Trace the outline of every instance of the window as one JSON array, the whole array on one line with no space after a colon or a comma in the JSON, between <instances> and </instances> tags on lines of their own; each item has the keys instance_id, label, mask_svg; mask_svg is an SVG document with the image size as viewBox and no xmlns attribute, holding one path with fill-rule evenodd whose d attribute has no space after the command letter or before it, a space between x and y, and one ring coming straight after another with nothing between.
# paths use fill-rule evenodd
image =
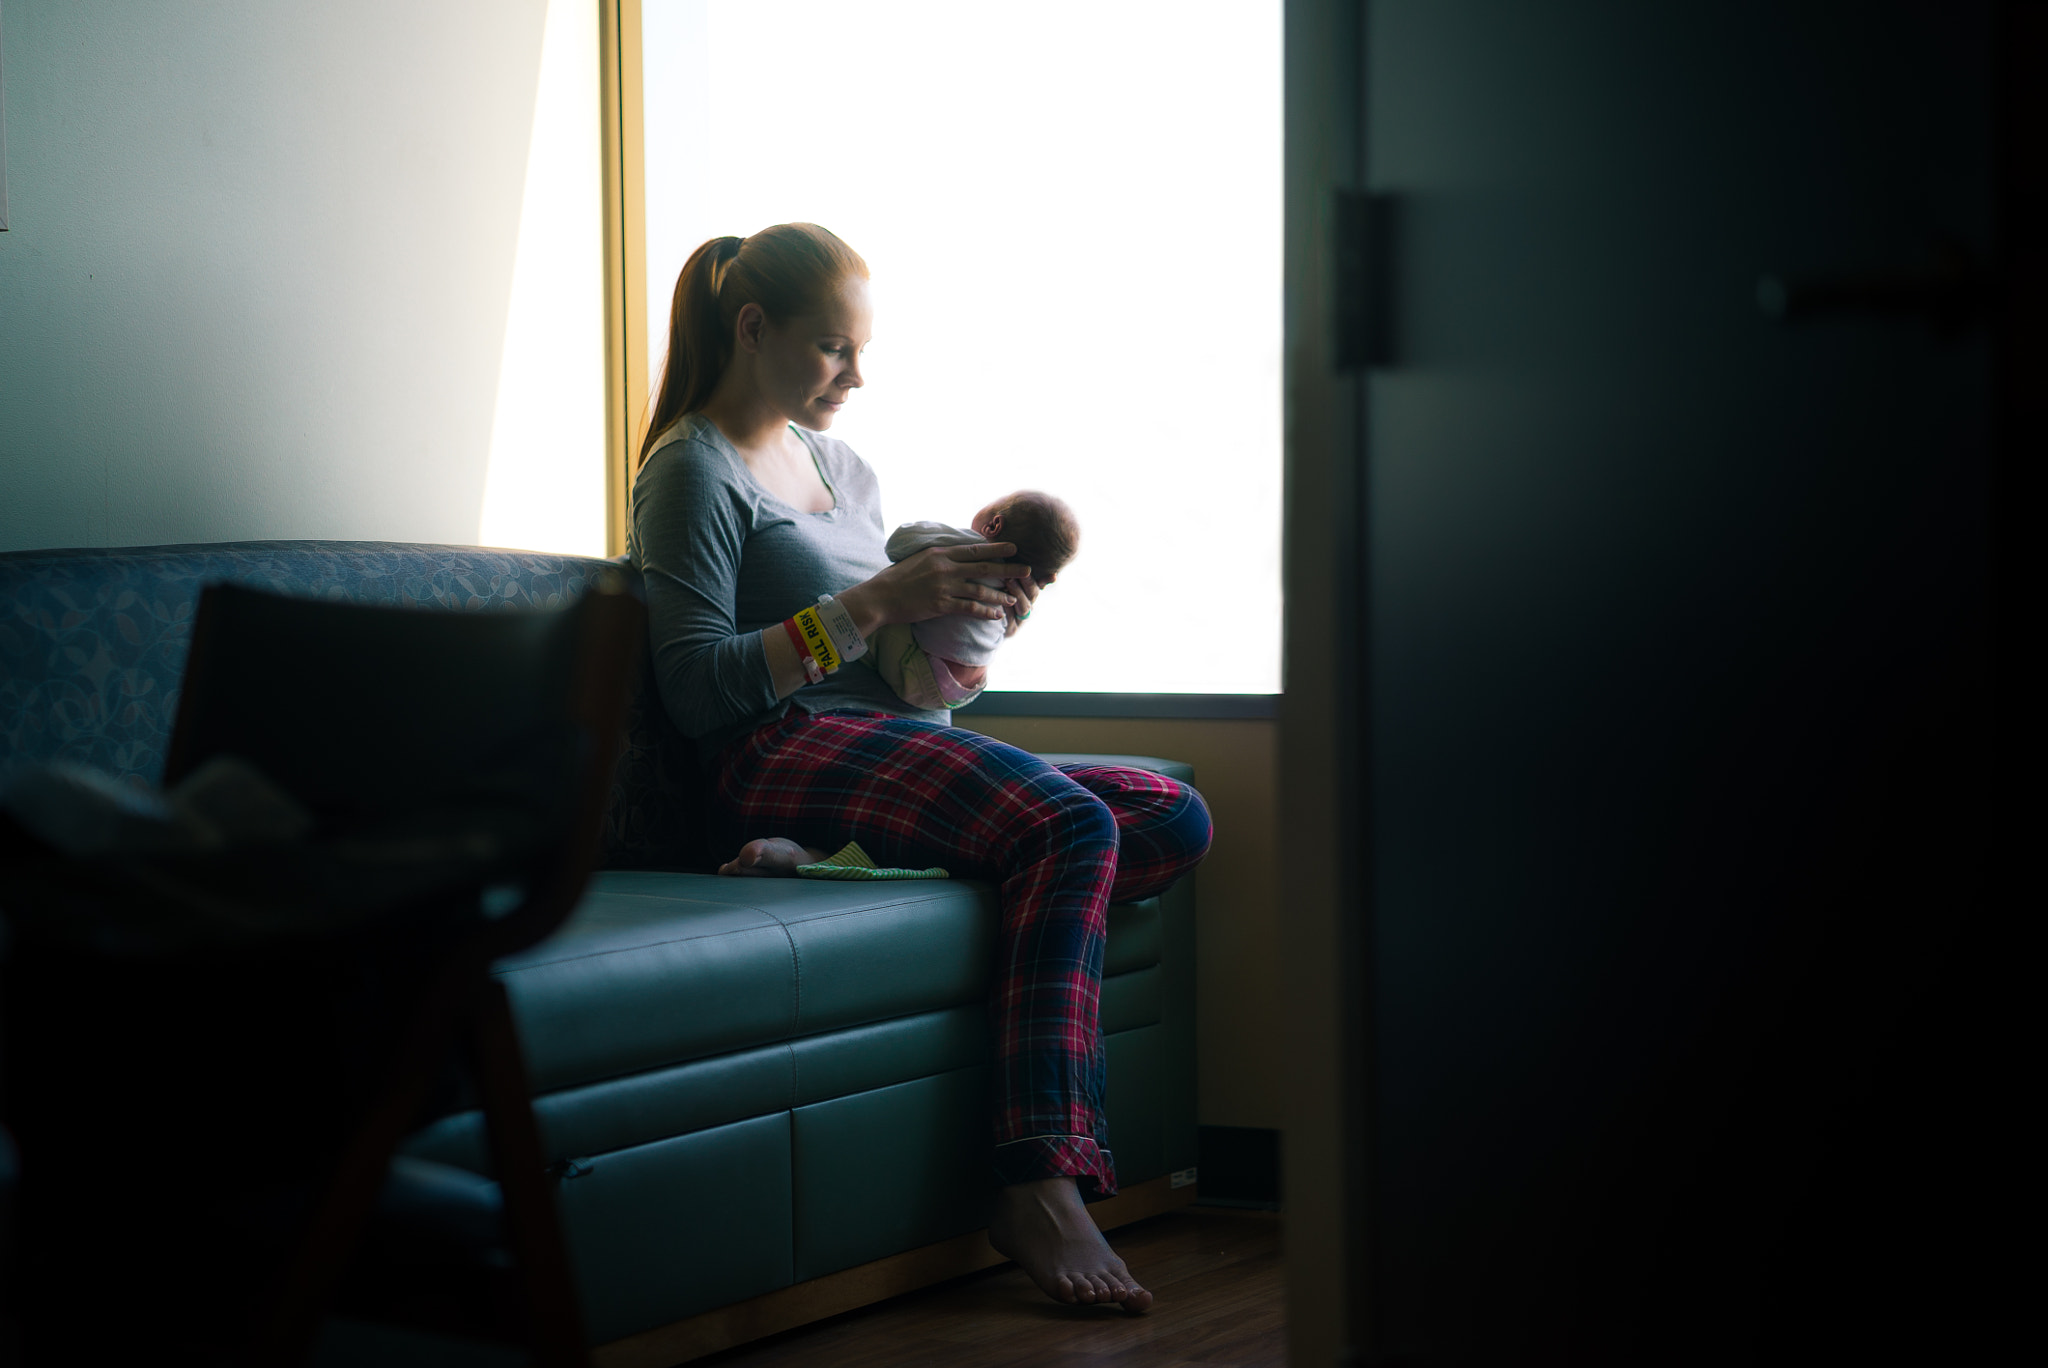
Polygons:
<instances>
[{"instance_id":1,"label":"window","mask_svg":"<svg viewBox=\"0 0 2048 1368\"><path fill-rule=\"evenodd\" d=\"M1279 0L1092 0L1077 4L815 3L810 0L641 0L646 374L658 379L674 280L688 254L706 238L790 220L817 221L844 237L872 267L877 322L863 389L833 429L878 470L889 524L925 518L962 524L993 495L1027 486L1066 497L1083 521L1083 551L996 667L1000 690L1265 694L1279 691L1281 448L1281 17Z\"/></svg>"}]
</instances>

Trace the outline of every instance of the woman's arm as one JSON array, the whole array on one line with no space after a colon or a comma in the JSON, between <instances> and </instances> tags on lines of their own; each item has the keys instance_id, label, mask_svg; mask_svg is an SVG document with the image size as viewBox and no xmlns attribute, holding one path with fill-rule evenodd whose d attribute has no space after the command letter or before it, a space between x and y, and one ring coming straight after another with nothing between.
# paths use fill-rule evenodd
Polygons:
<instances>
[{"instance_id":1,"label":"woman's arm","mask_svg":"<svg viewBox=\"0 0 2048 1368\"><path fill-rule=\"evenodd\" d=\"M1029 577L1030 567L1003 559L1016 551L1010 543L984 543L972 545L932 547L914 554L837 595L865 638L886 625L919 622L946 615L972 616L998 621L1020 602L1017 594L977 582L983 579L1009 580Z\"/></svg>"},{"instance_id":2,"label":"woman's arm","mask_svg":"<svg viewBox=\"0 0 2048 1368\"><path fill-rule=\"evenodd\" d=\"M760 633L764 654L773 680L777 702L789 696L805 685L806 677L795 645L781 624Z\"/></svg>"},{"instance_id":3,"label":"woman's arm","mask_svg":"<svg viewBox=\"0 0 2048 1368\"><path fill-rule=\"evenodd\" d=\"M740 632L735 616L739 567L751 520L745 497L714 453L665 450L649 458L660 463L645 472L636 489L633 507L636 552L647 594L654 670L666 710L681 732L695 739L771 707L804 681L786 636L778 650L763 632Z\"/></svg>"},{"instance_id":4,"label":"woman's arm","mask_svg":"<svg viewBox=\"0 0 2048 1368\"><path fill-rule=\"evenodd\" d=\"M1014 571L1028 574L1028 567L1010 565L995 559L1015 552L1011 544L998 543L927 549L836 595L864 639L891 623L922 621L949 614L970 615L992 620L1006 616L1026 601L1018 592L999 591L975 581ZM804 686L807 681L797 647L782 623L761 632L762 648L780 701Z\"/></svg>"},{"instance_id":5,"label":"woman's arm","mask_svg":"<svg viewBox=\"0 0 2048 1368\"><path fill-rule=\"evenodd\" d=\"M655 671L667 712L685 734L695 738L767 709L804 687L807 680L796 647L780 622L759 632L741 632L735 619L738 575L751 521L745 494L717 455L709 452L665 451L637 488L633 508L638 559L646 585ZM1029 568L1003 561L1015 546L995 543L933 548L907 558L836 595L865 638L888 624L916 622L953 613L999 620L1017 601L1017 595L974 581L1023 577ZM790 614L809 605L792 601Z\"/></svg>"}]
</instances>

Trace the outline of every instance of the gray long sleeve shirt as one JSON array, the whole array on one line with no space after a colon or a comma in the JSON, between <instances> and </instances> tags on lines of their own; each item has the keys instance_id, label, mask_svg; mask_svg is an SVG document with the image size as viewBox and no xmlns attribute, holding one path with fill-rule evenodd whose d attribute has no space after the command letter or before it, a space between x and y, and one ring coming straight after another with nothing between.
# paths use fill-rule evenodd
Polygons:
<instances>
[{"instance_id":1,"label":"gray long sleeve shirt","mask_svg":"<svg viewBox=\"0 0 2048 1368\"><path fill-rule=\"evenodd\" d=\"M654 670L667 711L681 731L698 742L707 760L727 743L796 708L809 712L855 707L948 726L948 713L907 706L864 658L778 701L760 634L828 592L839 593L887 567L877 481L871 469L844 442L797 428L835 500L833 509L817 515L796 510L761 486L715 424L686 414L644 461L634 483L627 551L646 582Z\"/></svg>"}]
</instances>

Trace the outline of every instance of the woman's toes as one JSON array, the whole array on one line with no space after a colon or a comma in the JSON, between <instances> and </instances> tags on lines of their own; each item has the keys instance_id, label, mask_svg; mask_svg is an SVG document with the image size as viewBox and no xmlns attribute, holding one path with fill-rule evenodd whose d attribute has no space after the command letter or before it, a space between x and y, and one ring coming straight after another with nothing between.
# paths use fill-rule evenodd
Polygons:
<instances>
[{"instance_id":1,"label":"woman's toes","mask_svg":"<svg viewBox=\"0 0 2048 1368\"><path fill-rule=\"evenodd\" d=\"M1078 1281L1063 1274L1056 1277L1055 1284L1055 1291L1058 1299L1069 1304L1079 1301Z\"/></svg>"}]
</instances>

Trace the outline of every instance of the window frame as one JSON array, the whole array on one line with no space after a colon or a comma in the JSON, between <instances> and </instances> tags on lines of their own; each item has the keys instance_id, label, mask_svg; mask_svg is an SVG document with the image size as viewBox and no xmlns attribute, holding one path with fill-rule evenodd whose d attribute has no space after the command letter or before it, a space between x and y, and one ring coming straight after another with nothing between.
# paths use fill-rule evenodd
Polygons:
<instances>
[{"instance_id":1,"label":"window frame","mask_svg":"<svg viewBox=\"0 0 2048 1368\"><path fill-rule=\"evenodd\" d=\"M644 436L652 374L647 353L642 0L598 0L602 148L603 242L606 405L606 554L615 557L625 554L628 506L635 455Z\"/></svg>"}]
</instances>

